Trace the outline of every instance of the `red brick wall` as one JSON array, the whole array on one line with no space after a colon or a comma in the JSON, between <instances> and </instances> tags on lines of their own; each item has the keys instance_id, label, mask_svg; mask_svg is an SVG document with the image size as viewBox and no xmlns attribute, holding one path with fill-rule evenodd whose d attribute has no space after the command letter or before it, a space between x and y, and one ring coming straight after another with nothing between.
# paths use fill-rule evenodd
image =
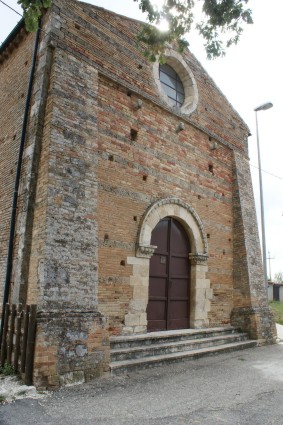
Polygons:
<instances>
[{"instance_id":1,"label":"red brick wall","mask_svg":"<svg viewBox=\"0 0 283 425\"><path fill-rule=\"evenodd\" d=\"M157 90L152 71L152 63L148 62L143 55L142 49L136 49L136 35L141 27L141 23L137 21L85 3L81 4L72 0L57 0L53 3L58 7L61 19L60 32L58 29L58 41L61 46L65 45L83 60L89 63L95 63L96 68L104 74L141 94L149 97L157 103L166 107ZM246 138L249 132L247 126L197 60L188 50L184 54L184 58L194 75L199 93L199 102L196 111L187 118L191 122L222 138L227 142L242 149L247 153L247 147Z\"/></svg>"},{"instance_id":2,"label":"red brick wall","mask_svg":"<svg viewBox=\"0 0 283 425\"><path fill-rule=\"evenodd\" d=\"M99 182L98 201L99 259L99 304L102 312L109 316L110 327L117 333L122 324L132 295L129 277L132 273L131 266L120 264L129 256L135 255L135 245L137 241L137 233L141 218L150 204L159 199L175 196L193 207L203 222L209 245L208 277L211 281L214 296L210 316L211 324L228 324L232 307L233 278L232 273L232 229L233 225L232 212L232 151L228 147L219 145L218 149L211 150L209 136L187 124L184 131L177 133L176 129L180 119L148 101L144 101L142 108L137 111L134 107L137 96L133 93L130 97L126 89L101 76L99 80L98 147L98 178ZM131 140L131 128L138 132L136 140ZM213 174L209 169L209 165L213 165Z\"/></svg>"}]
</instances>

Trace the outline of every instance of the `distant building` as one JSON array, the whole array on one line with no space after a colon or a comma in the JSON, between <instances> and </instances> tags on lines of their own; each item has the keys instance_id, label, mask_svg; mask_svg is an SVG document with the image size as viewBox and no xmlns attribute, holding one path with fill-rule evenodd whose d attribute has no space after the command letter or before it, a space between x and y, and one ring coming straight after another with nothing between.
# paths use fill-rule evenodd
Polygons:
<instances>
[{"instance_id":1,"label":"distant building","mask_svg":"<svg viewBox=\"0 0 283 425\"><path fill-rule=\"evenodd\" d=\"M267 305L248 156L248 127L189 50L180 55L171 45L166 52L166 66L148 62L136 45L136 36L142 26L140 22L88 4L67 0L54 0L52 8L43 17L26 132L16 220L10 294L10 302L38 305L38 319L34 371L35 385L56 386L69 380L86 379L107 370L109 363L109 336L142 333L154 330L237 326L261 342L272 342L275 330L273 320ZM3 44L0 51L1 72L0 199L0 285L3 298L13 192L26 96L34 48L35 34L27 34L21 22Z\"/></svg>"},{"instance_id":2,"label":"distant building","mask_svg":"<svg viewBox=\"0 0 283 425\"><path fill-rule=\"evenodd\" d=\"M268 281L268 295L269 301L278 301L283 302L283 283L277 283L270 281Z\"/></svg>"}]
</instances>

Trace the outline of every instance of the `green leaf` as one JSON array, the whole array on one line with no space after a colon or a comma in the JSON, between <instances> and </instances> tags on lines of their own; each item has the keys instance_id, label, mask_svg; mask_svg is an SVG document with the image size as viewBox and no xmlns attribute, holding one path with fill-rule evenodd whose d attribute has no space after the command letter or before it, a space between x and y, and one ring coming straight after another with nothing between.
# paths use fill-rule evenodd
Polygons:
<instances>
[{"instance_id":1,"label":"green leaf","mask_svg":"<svg viewBox=\"0 0 283 425\"><path fill-rule=\"evenodd\" d=\"M38 28L38 21L40 17L42 14L43 9L47 9L51 7L52 1L53 0L18 0L18 4L22 7L23 11L23 15L25 22L25 26L27 30L27 31L32 32L36 31Z\"/></svg>"}]
</instances>

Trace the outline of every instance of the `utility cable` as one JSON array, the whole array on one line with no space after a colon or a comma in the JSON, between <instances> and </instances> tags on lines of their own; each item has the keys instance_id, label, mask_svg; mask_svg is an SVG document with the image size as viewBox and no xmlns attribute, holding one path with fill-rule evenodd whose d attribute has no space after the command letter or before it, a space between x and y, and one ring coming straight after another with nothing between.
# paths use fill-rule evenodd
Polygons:
<instances>
[{"instance_id":1,"label":"utility cable","mask_svg":"<svg viewBox=\"0 0 283 425\"><path fill-rule=\"evenodd\" d=\"M18 12L10 6L6 4L3 0L0 0L1 3L10 9L23 18L23 15ZM47 32L45 31L40 27L37 28L42 32L47 35Z\"/></svg>"},{"instance_id":2,"label":"utility cable","mask_svg":"<svg viewBox=\"0 0 283 425\"><path fill-rule=\"evenodd\" d=\"M283 180L283 177L281 177L269 172L262 169L262 173L263 172L272 176L281 180ZM254 168L259 169L259 167L252 164L249 165Z\"/></svg>"},{"instance_id":3,"label":"utility cable","mask_svg":"<svg viewBox=\"0 0 283 425\"><path fill-rule=\"evenodd\" d=\"M2 0L0 0L0 2L13 11L17 14L22 17L24 15L21 14L17 11L7 4Z\"/></svg>"}]
</instances>

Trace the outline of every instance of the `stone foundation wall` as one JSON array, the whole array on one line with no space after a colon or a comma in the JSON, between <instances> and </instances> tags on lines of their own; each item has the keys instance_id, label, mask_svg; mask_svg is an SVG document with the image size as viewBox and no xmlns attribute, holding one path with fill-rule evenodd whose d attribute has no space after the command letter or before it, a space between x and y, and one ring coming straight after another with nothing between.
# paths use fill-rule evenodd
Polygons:
<instances>
[{"instance_id":1,"label":"stone foundation wall","mask_svg":"<svg viewBox=\"0 0 283 425\"><path fill-rule=\"evenodd\" d=\"M86 382L95 377L99 376L104 372L108 371L109 367L109 342L108 325L106 319L99 314L94 312L60 312L38 313L38 321L34 365L34 383L37 387L44 388L58 387L63 385Z\"/></svg>"}]
</instances>

